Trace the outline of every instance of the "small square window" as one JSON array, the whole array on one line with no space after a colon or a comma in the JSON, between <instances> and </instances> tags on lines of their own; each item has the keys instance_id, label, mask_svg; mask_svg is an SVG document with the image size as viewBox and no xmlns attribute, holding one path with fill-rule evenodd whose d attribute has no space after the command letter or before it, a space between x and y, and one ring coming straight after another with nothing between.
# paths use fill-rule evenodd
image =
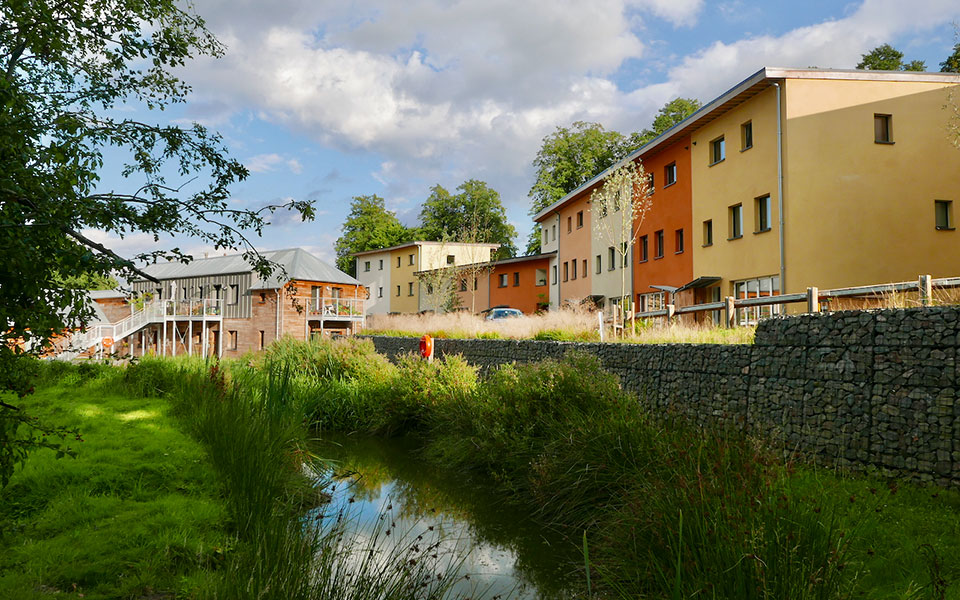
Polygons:
<instances>
[{"instance_id":1,"label":"small square window","mask_svg":"<svg viewBox=\"0 0 960 600\"><path fill-rule=\"evenodd\" d=\"M368 273L371 269L371 262L369 261L365 261L364 267L364 271Z\"/></svg>"},{"instance_id":2,"label":"small square window","mask_svg":"<svg viewBox=\"0 0 960 600\"><path fill-rule=\"evenodd\" d=\"M676 183L677 177L677 171L676 162L670 164L665 167L665 180L664 187L670 186Z\"/></svg>"},{"instance_id":3,"label":"small square window","mask_svg":"<svg viewBox=\"0 0 960 600\"><path fill-rule=\"evenodd\" d=\"M498 279L498 287L502 288L507 287L508 283L508 275L505 273L501 274L499 274Z\"/></svg>"},{"instance_id":4,"label":"small square window","mask_svg":"<svg viewBox=\"0 0 960 600\"><path fill-rule=\"evenodd\" d=\"M753 142L752 121L749 121L741 125L741 151L749 149L753 147Z\"/></svg>"},{"instance_id":5,"label":"small square window","mask_svg":"<svg viewBox=\"0 0 960 600\"><path fill-rule=\"evenodd\" d=\"M455 255L447 255L446 258L446 264L451 265L455 264Z\"/></svg>"},{"instance_id":6,"label":"small square window","mask_svg":"<svg viewBox=\"0 0 960 600\"><path fill-rule=\"evenodd\" d=\"M655 258L662 258L664 255L664 234L663 230L659 230L655 232Z\"/></svg>"},{"instance_id":7,"label":"small square window","mask_svg":"<svg viewBox=\"0 0 960 600\"><path fill-rule=\"evenodd\" d=\"M410 254L409 257L409 265L414 265L415 263L415 254Z\"/></svg>"},{"instance_id":8,"label":"small square window","mask_svg":"<svg viewBox=\"0 0 960 600\"><path fill-rule=\"evenodd\" d=\"M738 204L733 206L729 207L729 239L738 239L742 237L743 233L742 204Z\"/></svg>"},{"instance_id":9,"label":"small square window","mask_svg":"<svg viewBox=\"0 0 960 600\"><path fill-rule=\"evenodd\" d=\"M638 246L639 246L639 262L646 262L648 259L648 237L649 236L645 235L640 238Z\"/></svg>"},{"instance_id":10,"label":"small square window","mask_svg":"<svg viewBox=\"0 0 960 600\"><path fill-rule=\"evenodd\" d=\"M936 230L950 230L954 229L952 210L952 201L942 200L935 200L935 208Z\"/></svg>"},{"instance_id":11,"label":"small square window","mask_svg":"<svg viewBox=\"0 0 960 600\"><path fill-rule=\"evenodd\" d=\"M675 231L675 253L679 254L684 252L684 229L679 229Z\"/></svg>"},{"instance_id":12,"label":"small square window","mask_svg":"<svg viewBox=\"0 0 960 600\"><path fill-rule=\"evenodd\" d=\"M713 243L713 233L712 220L705 220L703 223L703 239L702 246L711 246Z\"/></svg>"},{"instance_id":13,"label":"small square window","mask_svg":"<svg viewBox=\"0 0 960 600\"><path fill-rule=\"evenodd\" d=\"M583 211L579 211L577 214L577 227L578 229L583 227L584 222L583 215Z\"/></svg>"},{"instance_id":14,"label":"small square window","mask_svg":"<svg viewBox=\"0 0 960 600\"><path fill-rule=\"evenodd\" d=\"M710 142L710 164L716 164L724 160L725 160L725 141L723 136L722 136Z\"/></svg>"},{"instance_id":15,"label":"small square window","mask_svg":"<svg viewBox=\"0 0 960 600\"><path fill-rule=\"evenodd\" d=\"M893 143L892 134L892 115L886 114L874 114L875 136L875 143L879 143L886 144Z\"/></svg>"},{"instance_id":16,"label":"small square window","mask_svg":"<svg viewBox=\"0 0 960 600\"><path fill-rule=\"evenodd\" d=\"M772 230L771 207L771 199L769 194L755 199L756 228L754 232L759 233Z\"/></svg>"}]
</instances>

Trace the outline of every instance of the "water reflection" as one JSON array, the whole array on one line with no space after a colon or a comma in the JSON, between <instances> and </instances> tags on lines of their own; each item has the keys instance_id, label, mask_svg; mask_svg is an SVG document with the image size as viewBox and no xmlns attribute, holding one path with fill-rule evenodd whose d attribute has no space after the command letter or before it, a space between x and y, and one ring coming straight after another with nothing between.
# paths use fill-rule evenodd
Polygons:
<instances>
[{"instance_id":1,"label":"water reflection","mask_svg":"<svg viewBox=\"0 0 960 600\"><path fill-rule=\"evenodd\" d=\"M329 517L346 509L349 533L365 541L376 537L377 552L385 558L389 552L408 553L437 561L433 568L448 568L458 562L460 578L451 590L456 595L477 598L563 598L571 584L571 566L576 550L557 535L534 524L526 510L502 503L492 492L489 481L479 482L461 474L437 469L417 458L414 440L325 435L325 440L316 447L317 454L332 461L335 481L328 490L334 498L324 511Z\"/></svg>"}]
</instances>

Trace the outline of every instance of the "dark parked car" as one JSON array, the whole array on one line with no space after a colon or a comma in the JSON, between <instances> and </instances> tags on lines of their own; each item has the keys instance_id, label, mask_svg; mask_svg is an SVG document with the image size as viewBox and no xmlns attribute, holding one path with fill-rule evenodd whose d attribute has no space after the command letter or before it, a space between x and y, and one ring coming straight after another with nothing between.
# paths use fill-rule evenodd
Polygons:
<instances>
[{"instance_id":1,"label":"dark parked car","mask_svg":"<svg viewBox=\"0 0 960 600\"><path fill-rule=\"evenodd\" d=\"M485 320L497 320L515 318L524 316L523 312L517 309L511 308L493 308L488 313Z\"/></svg>"}]
</instances>

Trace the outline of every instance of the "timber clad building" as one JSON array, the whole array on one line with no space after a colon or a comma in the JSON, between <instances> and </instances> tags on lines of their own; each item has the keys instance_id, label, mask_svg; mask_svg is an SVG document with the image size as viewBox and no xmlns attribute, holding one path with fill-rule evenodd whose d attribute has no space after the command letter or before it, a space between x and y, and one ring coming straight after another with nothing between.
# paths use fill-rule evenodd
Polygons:
<instances>
[{"instance_id":1,"label":"timber clad building","mask_svg":"<svg viewBox=\"0 0 960 600\"><path fill-rule=\"evenodd\" d=\"M240 255L198 259L186 264L173 262L148 266L143 271L159 280L159 284L145 280L131 282L135 293L149 300L159 313L128 336L131 350L136 356L149 352L168 355L187 354L234 356L261 349L284 336L302 340L319 335L335 335L355 333L362 327L367 290L360 282L299 248L262 253L267 259L283 267L266 280L261 280Z\"/></svg>"}]
</instances>

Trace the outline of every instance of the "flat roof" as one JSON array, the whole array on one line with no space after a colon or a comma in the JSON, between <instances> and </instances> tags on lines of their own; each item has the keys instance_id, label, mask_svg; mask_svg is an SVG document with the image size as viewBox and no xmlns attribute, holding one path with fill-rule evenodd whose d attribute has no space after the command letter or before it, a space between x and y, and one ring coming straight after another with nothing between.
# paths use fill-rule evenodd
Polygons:
<instances>
[{"instance_id":1,"label":"flat roof","mask_svg":"<svg viewBox=\"0 0 960 600\"><path fill-rule=\"evenodd\" d=\"M501 244L486 243L448 242L424 241L413 241L389 247L364 251L353 253L350 256L358 257L364 255L386 252L413 246L426 246L430 245L437 246L444 245L449 246L472 247L487 247L493 249L499 248Z\"/></svg>"},{"instance_id":2,"label":"flat roof","mask_svg":"<svg viewBox=\"0 0 960 600\"><path fill-rule=\"evenodd\" d=\"M896 71L881 71L854 69L824 69L763 67L706 104L686 118L549 206L534 215L533 220L538 223L547 216L598 183L614 170L665 145L715 119L774 84L777 80L798 79L939 83L960 83L960 74L954 73Z\"/></svg>"}]
</instances>

